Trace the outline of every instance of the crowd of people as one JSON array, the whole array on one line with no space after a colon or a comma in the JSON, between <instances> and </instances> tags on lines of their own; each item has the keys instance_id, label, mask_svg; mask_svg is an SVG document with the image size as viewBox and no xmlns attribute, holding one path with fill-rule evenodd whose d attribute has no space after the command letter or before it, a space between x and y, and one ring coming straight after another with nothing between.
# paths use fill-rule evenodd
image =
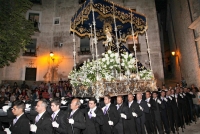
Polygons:
<instances>
[{"instance_id":1,"label":"crowd of people","mask_svg":"<svg viewBox=\"0 0 200 134\"><path fill-rule=\"evenodd\" d=\"M56 86L52 84L43 84L33 87L29 96L26 89L30 87L23 83L24 86L21 92L18 96L19 99L13 99L12 112L16 117L10 123L10 127L3 129L0 133L25 134L33 133L38 134L158 134L156 133L163 134L177 133L188 128L186 127L197 122L200 117L200 94L198 88L193 85L190 87L184 87L178 84L173 88L171 87L167 88L164 86L156 91L147 91L144 93L138 92L135 94L130 93L124 96L119 95L115 97L111 97L106 95L98 101L94 98L76 98L67 96L67 92L71 92L72 88L68 84L66 94L64 96L60 87L60 83ZM28 96L29 98L37 100L35 111L38 113L34 116L27 116L24 112L26 107L24 102L25 100L19 98L20 95L24 96ZM60 96L72 98L71 99L69 106L66 110L61 110L62 101ZM10 91L9 85L4 85L5 90L1 88L1 92L4 92L0 98L4 97L4 99L9 95L6 93ZM46 99L42 94L45 92L49 92L52 96ZM11 102L12 94L20 90L14 90L9 97ZM61 85L65 86L67 82L62 82ZM38 88L42 93L37 93ZM51 111L46 110L50 106ZM47 85L51 85L49 89ZM59 95L55 94L59 92ZM49 98L52 98L50 102Z\"/></svg>"}]
</instances>

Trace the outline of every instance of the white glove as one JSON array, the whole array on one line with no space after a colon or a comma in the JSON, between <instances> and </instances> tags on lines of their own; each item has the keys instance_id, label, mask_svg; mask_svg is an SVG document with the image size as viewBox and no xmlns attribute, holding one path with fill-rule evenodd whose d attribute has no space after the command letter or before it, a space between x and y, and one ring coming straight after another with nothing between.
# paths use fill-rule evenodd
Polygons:
<instances>
[{"instance_id":1,"label":"white glove","mask_svg":"<svg viewBox=\"0 0 200 134\"><path fill-rule=\"evenodd\" d=\"M140 110L143 111L143 108L139 105Z\"/></svg>"},{"instance_id":2,"label":"white glove","mask_svg":"<svg viewBox=\"0 0 200 134\"><path fill-rule=\"evenodd\" d=\"M151 104L149 103L147 103L148 107L151 107Z\"/></svg>"},{"instance_id":3,"label":"white glove","mask_svg":"<svg viewBox=\"0 0 200 134\"><path fill-rule=\"evenodd\" d=\"M172 100L172 99L169 95L169 99Z\"/></svg>"},{"instance_id":4,"label":"white glove","mask_svg":"<svg viewBox=\"0 0 200 134\"><path fill-rule=\"evenodd\" d=\"M59 124L55 121L53 121L52 124L52 126L58 128L59 126Z\"/></svg>"},{"instance_id":5,"label":"white glove","mask_svg":"<svg viewBox=\"0 0 200 134\"><path fill-rule=\"evenodd\" d=\"M157 103L161 104L161 101L159 100L157 100Z\"/></svg>"},{"instance_id":6,"label":"white glove","mask_svg":"<svg viewBox=\"0 0 200 134\"><path fill-rule=\"evenodd\" d=\"M11 134L11 130L10 132L9 128L5 128L4 130L7 134Z\"/></svg>"},{"instance_id":7,"label":"white glove","mask_svg":"<svg viewBox=\"0 0 200 134\"><path fill-rule=\"evenodd\" d=\"M5 106L2 107L2 108L4 112L8 112L6 111L11 107L7 105Z\"/></svg>"},{"instance_id":8,"label":"white glove","mask_svg":"<svg viewBox=\"0 0 200 134\"><path fill-rule=\"evenodd\" d=\"M188 92L192 95L193 95L193 92Z\"/></svg>"},{"instance_id":9,"label":"white glove","mask_svg":"<svg viewBox=\"0 0 200 134\"><path fill-rule=\"evenodd\" d=\"M110 125L113 125L113 122L112 121L108 121L109 126Z\"/></svg>"},{"instance_id":10,"label":"white glove","mask_svg":"<svg viewBox=\"0 0 200 134\"><path fill-rule=\"evenodd\" d=\"M127 119L127 116L125 114L121 113L121 118Z\"/></svg>"},{"instance_id":11,"label":"white glove","mask_svg":"<svg viewBox=\"0 0 200 134\"><path fill-rule=\"evenodd\" d=\"M132 112L133 117L137 117L137 114L134 112Z\"/></svg>"},{"instance_id":12,"label":"white glove","mask_svg":"<svg viewBox=\"0 0 200 134\"><path fill-rule=\"evenodd\" d=\"M74 124L74 120L73 119L69 119L69 123L72 124Z\"/></svg>"},{"instance_id":13,"label":"white glove","mask_svg":"<svg viewBox=\"0 0 200 134\"><path fill-rule=\"evenodd\" d=\"M37 126L35 124L31 124L30 127L30 131L35 132L37 131Z\"/></svg>"},{"instance_id":14,"label":"white glove","mask_svg":"<svg viewBox=\"0 0 200 134\"><path fill-rule=\"evenodd\" d=\"M184 95L180 94L181 98L183 98L183 96Z\"/></svg>"},{"instance_id":15,"label":"white glove","mask_svg":"<svg viewBox=\"0 0 200 134\"><path fill-rule=\"evenodd\" d=\"M66 97L62 97L61 100L64 100L65 98Z\"/></svg>"},{"instance_id":16,"label":"white glove","mask_svg":"<svg viewBox=\"0 0 200 134\"><path fill-rule=\"evenodd\" d=\"M63 100L62 99L61 104L65 105L67 102L68 101Z\"/></svg>"},{"instance_id":17,"label":"white glove","mask_svg":"<svg viewBox=\"0 0 200 134\"><path fill-rule=\"evenodd\" d=\"M32 105L30 104L26 104L25 107L26 109L30 109L28 108Z\"/></svg>"},{"instance_id":18,"label":"white glove","mask_svg":"<svg viewBox=\"0 0 200 134\"><path fill-rule=\"evenodd\" d=\"M96 117L96 115L94 111L92 113L92 117Z\"/></svg>"},{"instance_id":19,"label":"white glove","mask_svg":"<svg viewBox=\"0 0 200 134\"><path fill-rule=\"evenodd\" d=\"M81 99L80 101L82 105L84 101Z\"/></svg>"},{"instance_id":20,"label":"white glove","mask_svg":"<svg viewBox=\"0 0 200 134\"><path fill-rule=\"evenodd\" d=\"M169 101L165 98L164 99L166 102Z\"/></svg>"}]
</instances>

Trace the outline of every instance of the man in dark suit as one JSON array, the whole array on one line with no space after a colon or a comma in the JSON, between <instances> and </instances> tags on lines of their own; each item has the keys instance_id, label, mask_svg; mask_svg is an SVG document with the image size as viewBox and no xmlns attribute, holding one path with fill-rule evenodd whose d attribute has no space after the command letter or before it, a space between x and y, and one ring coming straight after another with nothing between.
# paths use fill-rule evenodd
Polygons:
<instances>
[{"instance_id":1,"label":"man in dark suit","mask_svg":"<svg viewBox=\"0 0 200 134\"><path fill-rule=\"evenodd\" d=\"M80 109L79 108L81 104L80 100L76 98L72 100L70 106L71 109L67 112L67 120L68 118L67 125L67 134L81 134L81 131L86 128L84 116Z\"/></svg>"},{"instance_id":2,"label":"man in dark suit","mask_svg":"<svg viewBox=\"0 0 200 134\"><path fill-rule=\"evenodd\" d=\"M43 99L42 99L38 101L36 106L36 110L38 113L38 114L34 119L33 121L34 123L35 124L31 124L30 127L30 131L36 134L52 134L52 126L51 119L52 121L50 114L46 111L47 105L47 101Z\"/></svg>"},{"instance_id":3,"label":"man in dark suit","mask_svg":"<svg viewBox=\"0 0 200 134\"><path fill-rule=\"evenodd\" d=\"M153 109L155 120L155 124L159 133L160 134L164 134L163 128L161 120L160 110L162 106L161 101L158 97L158 92L157 91L153 91L152 93L153 95L153 99L156 103L155 104L155 109Z\"/></svg>"},{"instance_id":4,"label":"man in dark suit","mask_svg":"<svg viewBox=\"0 0 200 134\"><path fill-rule=\"evenodd\" d=\"M169 90L166 92L167 106L167 111L168 115L169 123L171 130L173 133L174 134L175 132L175 122L174 117L172 103L173 105L173 98L171 96L171 90Z\"/></svg>"},{"instance_id":5,"label":"man in dark suit","mask_svg":"<svg viewBox=\"0 0 200 134\"><path fill-rule=\"evenodd\" d=\"M52 116L51 114L52 119L53 133L54 134L67 134L67 128L66 130L67 122L67 118L64 113L64 112L60 110L60 107L61 103L59 98L54 98L51 102L51 109L53 112Z\"/></svg>"},{"instance_id":6,"label":"man in dark suit","mask_svg":"<svg viewBox=\"0 0 200 134\"><path fill-rule=\"evenodd\" d=\"M142 116L141 117L137 117L136 119L136 123L138 134L146 134L144 124L145 126L145 115L146 113L149 114L149 108L146 101L142 100L142 93L137 93L137 102L139 105L140 109L142 112Z\"/></svg>"},{"instance_id":7,"label":"man in dark suit","mask_svg":"<svg viewBox=\"0 0 200 134\"><path fill-rule=\"evenodd\" d=\"M155 102L151 97L151 93L150 91L146 91L145 96L146 96L146 100L144 101L146 101L149 108L149 113L145 113L146 122L145 123L146 129L148 134L152 134L156 133L157 129L156 131L155 122L155 116L153 112L153 110L157 109L156 108L156 106Z\"/></svg>"},{"instance_id":8,"label":"man in dark suit","mask_svg":"<svg viewBox=\"0 0 200 134\"><path fill-rule=\"evenodd\" d=\"M25 104L21 101L16 101L15 103L14 101L14 105L12 111L12 113L17 117L10 123L10 127L9 129L5 129L6 132L9 133L9 131L13 134L29 134L30 131L29 120L24 113L25 108Z\"/></svg>"},{"instance_id":9,"label":"man in dark suit","mask_svg":"<svg viewBox=\"0 0 200 134\"><path fill-rule=\"evenodd\" d=\"M167 101L168 101L165 97L165 92L163 89L161 92L161 97L160 98L163 105L163 106L160 110L162 122L163 122L165 130L165 133L170 134L169 122L168 118L168 114L167 110L168 112L167 105Z\"/></svg>"},{"instance_id":10,"label":"man in dark suit","mask_svg":"<svg viewBox=\"0 0 200 134\"><path fill-rule=\"evenodd\" d=\"M117 111L117 109L115 105L111 104L111 97L109 95L105 95L104 97L104 101L105 105L102 109L104 114L103 119L104 117L104 122L102 128L102 134L117 134L117 130L115 129L115 125L118 123L119 119L119 115Z\"/></svg>"},{"instance_id":11,"label":"man in dark suit","mask_svg":"<svg viewBox=\"0 0 200 134\"><path fill-rule=\"evenodd\" d=\"M115 128L117 129L118 133L119 134L129 134L128 129L128 124L127 120L130 120L131 118L131 112L130 114L128 106L124 103L123 102L123 97L121 96L117 96L117 105L116 105L118 113L119 113L120 117L119 121L116 125Z\"/></svg>"},{"instance_id":12,"label":"man in dark suit","mask_svg":"<svg viewBox=\"0 0 200 134\"><path fill-rule=\"evenodd\" d=\"M134 98L133 94L128 94L128 103L129 111L131 114L131 119L126 121L128 122L128 129L127 131L129 132L126 134L135 134L137 133L136 124L136 118L142 116L142 112L139 107L138 103L135 101L134 102Z\"/></svg>"},{"instance_id":13,"label":"man in dark suit","mask_svg":"<svg viewBox=\"0 0 200 134\"><path fill-rule=\"evenodd\" d=\"M100 108L96 106L97 102L98 101L94 98L90 98L89 103L89 108L86 108L84 112L85 113L86 125L86 129L84 130L84 134L101 134L100 128L102 127L99 127L103 125L103 113L101 109L102 108Z\"/></svg>"}]
</instances>

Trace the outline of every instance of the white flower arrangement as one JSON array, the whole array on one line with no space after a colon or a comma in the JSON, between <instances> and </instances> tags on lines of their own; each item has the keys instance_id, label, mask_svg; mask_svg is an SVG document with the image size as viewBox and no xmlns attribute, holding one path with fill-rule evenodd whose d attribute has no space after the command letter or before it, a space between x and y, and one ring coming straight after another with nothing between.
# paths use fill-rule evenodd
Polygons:
<instances>
[{"instance_id":1,"label":"white flower arrangement","mask_svg":"<svg viewBox=\"0 0 200 134\"><path fill-rule=\"evenodd\" d=\"M121 65L126 71L130 70L128 71L132 71L136 70L136 59L132 57L134 56L132 54L128 54L128 52L127 52L123 54L121 54L122 58L122 62Z\"/></svg>"},{"instance_id":2,"label":"white flower arrangement","mask_svg":"<svg viewBox=\"0 0 200 134\"><path fill-rule=\"evenodd\" d=\"M143 70L139 72L140 78L144 80L149 80L153 78L153 74L151 70Z\"/></svg>"},{"instance_id":3,"label":"white flower arrangement","mask_svg":"<svg viewBox=\"0 0 200 134\"><path fill-rule=\"evenodd\" d=\"M120 57L118 53L115 53L109 50L107 53L103 53L102 56L104 57L94 61L92 61L88 60L84 62L82 67L80 67L80 70L75 70L71 71L68 77L71 79L71 84L75 87L79 85L90 86L97 82L98 81L104 80L109 81L117 80L119 79L114 76L114 74L118 73L118 75L121 71L120 72L121 66L125 71L125 75L130 75L132 71L135 71L136 69L136 60L133 56L132 54L128 54L128 53L121 54L121 64L120 61ZM141 79L149 79L153 78L153 76L152 71L148 70L142 70L144 71L140 71L139 74Z\"/></svg>"}]
</instances>

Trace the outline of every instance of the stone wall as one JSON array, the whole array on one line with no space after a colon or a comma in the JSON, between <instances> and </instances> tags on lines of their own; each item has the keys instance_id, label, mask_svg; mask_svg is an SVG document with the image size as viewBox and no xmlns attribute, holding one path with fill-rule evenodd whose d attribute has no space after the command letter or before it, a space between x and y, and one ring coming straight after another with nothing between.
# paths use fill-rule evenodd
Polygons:
<instances>
[{"instance_id":1,"label":"stone wall","mask_svg":"<svg viewBox=\"0 0 200 134\"><path fill-rule=\"evenodd\" d=\"M199 79L200 70L199 66L197 49L194 34L192 30L188 28L191 24L192 22L189 8L188 1L186 0L169 0L168 3L168 16L169 22L168 20L167 28L169 39L169 43L171 51L176 51L176 56L172 59L173 61L173 71L175 75L176 80L180 82L181 74L181 72L183 77L184 77L189 85L194 83L198 86L200 86L200 77ZM189 0L191 7L192 10L199 10L199 8L195 8L195 6L192 2L196 1L197 3L197 0ZM197 12L193 12L193 14L192 18L198 18L194 14L198 12L200 11L197 11ZM171 15L170 13L169 9L170 11L171 9ZM198 16L200 15L199 13ZM180 62L177 61L179 60Z\"/></svg>"},{"instance_id":2,"label":"stone wall","mask_svg":"<svg viewBox=\"0 0 200 134\"><path fill-rule=\"evenodd\" d=\"M40 32L36 32L32 37L37 39L37 57L20 56L17 60L18 61L3 69L0 69L3 75L0 80L25 80L25 69L27 65L28 67L30 62L34 62L33 67L37 67L37 76L36 81L52 81L48 78L48 74L53 65L55 68L54 77L53 81L57 81L61 78L64 80L66 80L69 73L73 67L73 41L72 35L69 34L70 24L70 20L78 8L79 6L78 1L70 0L50 0L46 1L43 1L42 5L35 5L26 13L33 12L39 12L41 16L40 17ZM148 29L148 35L149 43L151 51L151 59L154 73L160 84L164 78L163 71L162 58L160 44L158 25L155 4L154 0L148 0L148 2L145 0L125 0L124 2L121 0L112 0L114 2L127 7L131 9L136 9L136 11L143 14L147 17ZM141 52L138 52L138 58L142 64L146 65L144 60L148 60L147 59L145 36L140 34L139 38L139 42L141 45ZM91 58L91 56L77 56L77 64L88 58ZM53 25L53 17L60 17L60 25ZM59 43L63 43L63 47L54 47L54 40L59 39ZM80 46L80 41L78 37L76 37L76 49L78 50ZM99 53L103 52L104 48L102 46L100 42L98 46ZM49 55L51 50L54 54L54 59L53 61Z\"/></svg>"}]
</instances>

